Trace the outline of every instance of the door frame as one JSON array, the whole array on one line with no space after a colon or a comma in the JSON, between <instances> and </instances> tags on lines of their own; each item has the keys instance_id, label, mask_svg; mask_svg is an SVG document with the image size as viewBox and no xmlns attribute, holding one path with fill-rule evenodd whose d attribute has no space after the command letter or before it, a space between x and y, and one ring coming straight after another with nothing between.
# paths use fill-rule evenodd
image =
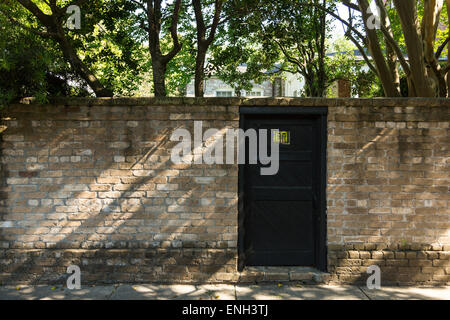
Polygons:
<instances>
[{"instance_id":1,"label":"door frame","mask_svg":"<svg viewBox=\"0 0 450 320\"><path fill-rule=\"evenodd\" d=\"M285 114L314 116L318 118L320 137L320 149L319 153L320 159L319 178L320 176L318 208L319 212L318 223L318 234L315 238L315 267L320 270L326 272L327 270L327 211L326 196L327 174L327 123L328 107L323 106L313 107L292 106L286 107L282 106L270 107L265 107L241 106L239 110L240 115L239 126L243 130L245 122L246 115L287 115ZM245 224L244 225L245 217L244 205L245 193L245 183L244 164L239 164L238 175L238 271L242 271L245 266L244 244Z\"/></svg>"}]
</instances>

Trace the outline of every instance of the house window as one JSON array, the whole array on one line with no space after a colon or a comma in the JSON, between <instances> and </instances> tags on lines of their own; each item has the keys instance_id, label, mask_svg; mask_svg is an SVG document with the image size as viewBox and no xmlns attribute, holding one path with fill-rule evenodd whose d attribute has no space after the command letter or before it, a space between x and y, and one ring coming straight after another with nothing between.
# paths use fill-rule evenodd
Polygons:
<instances>
[{"instance_id":1,"label":"house window","mask_svg":"<svg viewBox=\"0 0 450 320\"><path fill-rule=\"evenodd\" d=\"M232 91L216 91L216 97L232 97Z\"/></svg>"},{"instance_id":2,"label":"house window","mask_svg":"<svg viewBox=\"0 0 450 320\"><path fill-rule=\"evenodd\" d=\"M249 91L251 92L247 92L247 96L250 97L258 97L262 96L262 92L260 91Z\"/></svg>"},{"instance_id":3,"label":"house window","mask_svg":"<svg viewBox=\"0 0 450 320\"><path fill-rule=\"evenodd\" d=\"M262 97L264 94L264 90L258 88L254 88L250 91L247 91L245 96L248 97Z\"/></svg>"}]
</instances>

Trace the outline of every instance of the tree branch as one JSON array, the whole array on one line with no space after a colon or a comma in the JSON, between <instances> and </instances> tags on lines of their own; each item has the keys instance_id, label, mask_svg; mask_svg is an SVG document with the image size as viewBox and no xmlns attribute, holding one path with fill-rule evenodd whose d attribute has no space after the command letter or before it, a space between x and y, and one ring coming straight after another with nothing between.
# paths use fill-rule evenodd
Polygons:
<instances>
[{"instance_id":1,"label":"tree branch","mask_svg":"<svg viewBox=\"0 0 450 320\"><path fill-rule=\"evenodd\" d=\"M370 6L368 0L358 0L358 4L360 8L363 19L368 41L368 46L377 69L379 77L382 83L386 96L393 97L401 96L398 88L394 84L393 80L391 76L390 70L387 64L381 48L378 36L376 30L368 26L368 22L370 17L369 10Z\"/></svg>"},{"instance_id":2,"label":"tree branch","mask_svg":"<svg viewBox=\"0 0 450 320\"><path fill-rule=\"evenodd\" d=\"M348 0L341 0L341 3L348 7L349 8L354 10L360 12L360 10L357 4L355 4Z\"/></svg>"},{"instance_id":3,"label":"tree branch","mask_svg":"<svg viewBox=\"0 0 450 320\"><path fill-rule=\"evenodd\" d=\"M222 9L223 0L216 0L215 3L215 11L213 21L211 26L210 33L207 40L209 42L207 43L211 43L213 41L218 24L220 20L220 17Z\"/></svg>"},{"instance_id":4,"label":"tree branch","mask_svg":"<svg viewBox=\"0 0 450 320\"><path fill-rule=\"evenodd\" d=\"M365 52L363 47L351 34L351 33L349 29L346 30L344 26L345 24L341 21L343 29L344 29L345 35L352 42L353 42L358 49L367 65L375 75L378 75L378 71L372 63L369 58ZM349 6L348 10L349 16L350 26L353 27L353 19L351 9ZM358 10L359 12L359 7Z\"/></svg>"},{"instance_id":5,"label":"tree branch","mask_svg":"<svg viewBox=\"0 0 450 320\"><path fill-rule=\"evenodd\" d=\"M447 37L447 38L439 47L436 52L435 57L437 59L439 59L442 53L446 46L449 42L450 41L450 37Z\"/></svg>"},{"instance_id":6,"label":"tree branch","mask_svg":"<svg viewBox=\"0 0 450 320\"><path fill-rule=\"evenodd\" d=\"M386 39L389 43L389 44L394 51L398 58L402 67L408 77L410 75L411 71L410 67L405 58L400 48L395 40L394 40L389 32L384 25L381 25L381 30Z\"/></svg>"},{"instance_id":7,"label":"tree branch","mask_svg":"<svg viewBox=\"0 0 450 320\"><path fill-rule=\"evenodd\" d=\"M362 40L365 41L365 36L360 33L357 29L353 27L350 23L343 19L337 14L323 6L313 3L301 3L298 5L303 6L312 6L324 11L325 12L333 17L339 21L344 24Z\"/></svg>"},{"instance_id":8,"label":"tree branch","mask_svg":"<svg viewBox=\"0 0 450 320\"><path fill-rule=\"evenodd\" d=\"M179 43L179 40L177 30L179 15L180 10L181 6L181 0L176 0L170 28L169 28L173 42L173 47L170 52L166 55L163 57L168 61L170 60L181 50L182 44Z\"/></svg>"},{"instance_id":9,"label":"tree branch","mask_svg":"<svg viewBox=\"0 0 450 320\"><path fill-rule=\"evenodd\" d=\"M450 65L447 65L442 71L442 72L444 75L448 73L449 71L450 73Z\"/></svg>"},{"instance_id":10,"label":"tree branch","mask_svg":"<svg viewBox=\"0 0 450 320\"><path fill-rule=\"evenodd\" d=\"M277 44L282 51L288 61L296 65L298 70L300 70L301 71L299 72L303 74L305 71L306 73L304 65L301 64L300 61L294 58L287 53L287 51L280 42L274 39L273 41Z\"/></svg>"},{"instance_id":11,"label":"tree branch","mask_svg":"<svg viewBox=\"0 0 450 320\"><path fill-rule=\"evenodd\" d=\"M202 9L200 0L192 0L196 21L197 27L197 33L200 41L204 40L205 35L206 31L205 22L204 24Z\"/></svg>"},{"instance_id":12,"label":"tree branch","mask_svg":"<svg viewBox=\"0 0 450 320\"><path fill-rule=\"evenodd\" d=\"M45 25L46 25L46 27L49 22L50 16L42 12L37 6L37 5L30 0L17 0L20 4L28 10L35 16Z\"/></svg>"},{"instance_id":13,"label":"tree branch","mask_svg":"<svg viewBox=\"0 0 450 320\"><path fill-rule=\"evenodd\" d=\"M374 74L378 75L378 71L377 70L370 60L366 53L365 53L364 49L360 44L350 33L346 33L346 35L356 46L360 52L369 68L375 73Z\"/></svg>"},{"instance_id":14,"label":"tree branch","mask_svg":"<svg viewBox=\"0 0 450 320\"><path fill-rule=\"evenodd\" d=\"M147 12L147 9L143 3L137 0L129 0L131 1L135 4L141 9L145 12Z\"/></svg>"},{"instance_id":15,"label":"tree branch","mask_svg":"<svg viewBox=\"0 0 450 320\"><path fill-rule=\"evenodd\" d=\"M10 22L34 34L42 37L49 38L54 38L58 36L56 33L44 32L39 31L25 25L15 19L6 11L1 8L0 7L0 12L1 12L7 17Z\"/></svg>"}]
</instances>

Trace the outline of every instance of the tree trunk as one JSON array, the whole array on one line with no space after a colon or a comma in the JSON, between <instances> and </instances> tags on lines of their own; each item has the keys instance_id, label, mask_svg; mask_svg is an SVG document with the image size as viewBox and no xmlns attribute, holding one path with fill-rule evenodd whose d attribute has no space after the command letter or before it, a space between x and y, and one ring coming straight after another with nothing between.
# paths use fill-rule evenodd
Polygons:
<instances>
[{"instance_id":1,"label":"tree trunk","mask_svg":"<svg viewBox=\"0 0 450 320\"><path fill-rule=\"evenodd\" d=\"M409 75L408 77L407 75L408 92L408 97L417 97L418 95L415 87L414 82L411 75Z\"/></svg>"},{"instance_id":2,"label":"tree trunk","mask_svg":"<svg viewBox=\"0 0 450 320\"><path fill-rule=\"evenodd\" d=\"M197 50L195 72L195 81L194 85L195 89L195 97L204 97L204 86L203 81L205 77L204 70L204 66L206 58L206 53L210 44L213 42L218 24L219 24L220 17L222 9L223 0L215 0L214 16L210 29L208 37L206 37L207 25L206 27L205 22L203 16L201 0L192 0L195 16L197 27Z\"/></svg>"},{"instance_id":3,"label":"tree trunk","mask_svg":"<svg viewBox=\"0 0 450 320\"><path fill-rule=\"evenodd\" d=\"M165 83L165 76L167 64L162 61L161 57L157 57L156 55L152 55L152 67L153 75L154 91L154 95L157 97L165 97L167 94Z\"/></svg>"},{"instance_id":4,"label":"tree trunk","mask_svg":"<svg viewBox=\"0 0 450 320\"><path fill-rule=\"evenodd\" d=\"M314 95L313 89L314 87L314 80L310 78L312 77L310 75L306 75L305 73L304 78L305 82L305 86L304 88L306 97L313 97Z\"/></svg>"},{"instance_id":5,"label":"tree trunk","mask_svg":"<svg viewBox=\"0 0 450 320\"><path fill-rule=\"evenodd\" d=\"M392 80L391 73L388 67L379 43L378 36L376 30L369 28L367 24L370 17L368 13L369 4L367 0L358 0L359 7L361 11L363 18L368 42L368 46L371 53L380 79L386 96L389 97L397 97L401 95L399 91Z\"/></svg>"},{"instance_id":6,"label":"tree trunk","mask_svg":"<svg viewBox=\"0 0 450 320\"><path fill-rule=\"evenodd\" d=\"M387 61L392 81L396 90L400 92L400 77L398 67L397 57L390 46L386 44L386 49Z\"/></svg>"},{"instance_id":7,"label":"tree trunk","mask_svg":"<svg viewBox=\"0 0 450 320\"><path fill-rule=\"evenodd\" d=\"M205 65L207 47L206 47L202 44L198 43L198 47L196 59L195 74L195 84L194 82L195 90L195 97L203 97L204 95L204 63Z\"/></svg>"},{"instance_id":8,"label":"tree trunk","mask_svg":"<svg viewBox=\"0 0 450 320\"><path fill-rule=\"evenodd\" d=\"M396 54L394 49L389 41L385 35L385 45L386 49L387 63L389 68L392 81L397 91L400 92L400 77L398 67L398 58ZM381 24L385 26L386 29L393 39L394 37L389 19L385 5L386 5L386 0L376 0L376 4L380 9L380 16Z\"/></svg>"},{"instance_id":9,"label":"tree trunk","mask_svg":"<svg viewBox=\"0 0 450 320\"><path fill-rule=\"evenodd\" d=\"M435 93L427 76L427 72L424 61L424 53L422 40L420 35L420 31L418 22L416 2L415 0L393 0L401 23L406 45L411 67L411 76L418 96L423 97L434 97Z\"/></svg>"},{"instance_id":10,"label":"tree trunk","mask_svg":"<svg viewBox=\"0 0 450 320\"><path fill-rule=\"evenodd\" d=\"M428 67L429 78L433 81L434 91L438 91L440 97L446 97L447 93L447 88L444 76L441 71L442 71L434 52L434 47L439 20L443 5L443 0L429 0L424 2L424 15L422 23L422 35L424 46L424 57L425 63Z\"/></svg>"},{"instance_id":11,"label":"tree trunk","mask_svg":"<svg viewBox=\"0 0 450 320\"><path fill-rule=\"evenodd\" d=\"M324 97L327 84L327 75L325 69L325 62L326 48L325 44L326 34L326 13L320 10L320 31L319 40L320 44L319 51L319 57L318 80L318 97ZM323 0L322 6L326 7L326 0Z\"/></svg>"},{"instance_id":12,"label":"tree trunk","mask_svg":"<svg viewBox=\"0 0 450 320\"><path fill-rule=\"evenodd\" d=\"M181 49L182 45L179 41L177 32L179 16L182 4L180 0L175 0L171 24L169 30L173 43L173 47L167 54L163 54L161 50L160 41L161 24L163 15L161 5L161 0L148 0L143 8L147 15L148 28L142 27L148 32L149 49L152 59L153 83L155 97L163 97L167 95L165 80L167 65L178 53Z\"/></svg>"}]
</instances>

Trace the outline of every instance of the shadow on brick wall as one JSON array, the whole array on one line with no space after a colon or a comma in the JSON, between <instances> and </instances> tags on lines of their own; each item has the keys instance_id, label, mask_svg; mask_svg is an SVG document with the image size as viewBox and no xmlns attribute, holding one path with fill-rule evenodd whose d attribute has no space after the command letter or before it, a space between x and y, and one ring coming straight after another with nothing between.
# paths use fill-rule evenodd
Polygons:
<instances>
[{"instance_id":1,"label":"shadow on brick wall","mask_svg":"<svg viewBox=\"0 0 450 320\"><path fill-rule=\"evenodd\" d=\"M450 224L448 219L449 177L447 162L449 155L448 124L445 120L445 107L441 116L434 110L424 107L340 107L335 114L331 113L329 125L329 140L328 206L329 269L336 281L352 283L364 283L368 277L366 270L369 265L381 266L384 280L388 283L444 283L450 281L449 248L442 245L450 242Z\"/></svg>"},{"instance_id":2,"label":"shadow on brick wall","mask_svg":"<svg viewBox=\"0 0 450 320\"><path fill-rule=\"evenodd\" d=\"M208 165L176 165L171 162L169 151L175 143L169 140L171 132L166 122L157 120L139 121L100 121L16 120L5 132L8 138L2 142L2 150L24 150L24 154L7 156L2 173L8 174L8 185L2 201L6 206L2 221L14 224L0 230L0 241L5 248L2 253L2 282L51 283L63 283L67 277L66 268L70 264L80 265L85 283L118 282L222 281L229 278L236 268L236 248L229 246L230 241L222 240L221 232L230 234L235 226L228 221L235 218L236 203L233 198L215 198L217 192L237 192L223 187L226 183L219 183L234 169L229 166L219 165L214 168L220 174L206 172ZM195 181L206 176L212 177L210 184ZM201 199L212 199L211 203L203 204Z\"/></svg>"}]
</instances>

